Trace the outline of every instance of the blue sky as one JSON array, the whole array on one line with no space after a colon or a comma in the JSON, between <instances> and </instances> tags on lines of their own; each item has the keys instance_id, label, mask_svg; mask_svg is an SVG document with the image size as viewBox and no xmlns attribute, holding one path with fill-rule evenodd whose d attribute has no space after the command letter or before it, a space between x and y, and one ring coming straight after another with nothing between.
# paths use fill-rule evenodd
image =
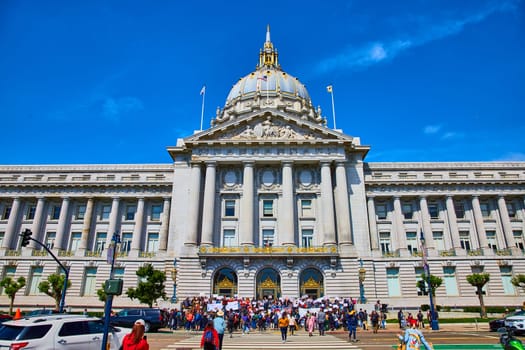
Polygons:
<instances>
[{"instance_id":1,"label":"blue sky","mask_svg":"<svg viewBox=\"0 0 525 350\"><path fill-rule=\"evenodd\" d=\"M204 83L207 87L204 126L208 127L218 105L223 106L230 89L237 80L254 70L265 37L266 25L271 24L271 37L284 70L305 84L315 106L320 105L332 128L331 101L325 86L333 84L338 128L371 146L366 161L480 161L525 160L525 0L378 1L362 0L340 1L281 1L276 3L241 1L102 1L5 0L0 2L0 78L1 164L167 163L172 161L165 149L200 128L201 100L199 93Z\"/></svg>"}]
</instances>

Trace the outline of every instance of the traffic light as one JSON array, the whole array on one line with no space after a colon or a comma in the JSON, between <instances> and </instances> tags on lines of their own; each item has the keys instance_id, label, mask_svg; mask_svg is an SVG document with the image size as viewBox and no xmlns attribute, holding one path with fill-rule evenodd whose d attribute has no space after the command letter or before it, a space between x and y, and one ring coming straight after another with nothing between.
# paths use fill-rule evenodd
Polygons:
<instances>
[{"instance_id":1,"label":"traffic light","mask_svg":"<svg viewBox=\"0 0 525 350\"><path fill-rule=\"evenodd\" d=\"M25 229L25 231L21 233L22 240L21 242L21 246L26 247L29 243L31 239L32 231L29 229Z\"/></svg>"}]
</instances>

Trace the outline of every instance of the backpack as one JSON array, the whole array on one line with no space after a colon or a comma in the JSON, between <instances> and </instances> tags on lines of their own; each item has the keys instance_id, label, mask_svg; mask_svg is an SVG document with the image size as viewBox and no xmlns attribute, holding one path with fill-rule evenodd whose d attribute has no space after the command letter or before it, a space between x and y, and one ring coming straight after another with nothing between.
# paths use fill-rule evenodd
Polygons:
<instances>
[{"instance_id":1,"label":"backpack","mask_svg":"<svg viewBox=\"0 0 525 350\"><path fill-rule=\"evenodd\" d=\"M204 335L204 343L213 343L213 334L211 330L207 330Z\"/></svg>"}]
</instances>

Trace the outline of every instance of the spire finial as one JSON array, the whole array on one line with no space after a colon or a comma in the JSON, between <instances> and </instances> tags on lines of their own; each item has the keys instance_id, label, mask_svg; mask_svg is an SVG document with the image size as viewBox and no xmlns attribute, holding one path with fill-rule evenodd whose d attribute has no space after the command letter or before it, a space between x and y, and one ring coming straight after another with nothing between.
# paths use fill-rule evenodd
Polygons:
<instances>
[{"instance_id":1,"label":"spire finial","mask_svg":"<svg viewBox=\"0 0 525 350\"><path fill-rule=\"evenodd\" d=\"M270 37L270 26L268 23L267 27L266 40L266 42L271 42Z\"/></svg>"},{"instance_id":2,"label":"spire finial","mask_svg":"<svg viewBox=\"0 0 525 350\"><path fill-rule=\"evenodd\" d=\"M274 48L270 38L270 26L268 23L267 27L266 38L265 44L264 42L263 48L260 52L260 58L258 68L269 67L280 68L278 61L278 56L277 52Z\"/></svg>"}]
</instances>

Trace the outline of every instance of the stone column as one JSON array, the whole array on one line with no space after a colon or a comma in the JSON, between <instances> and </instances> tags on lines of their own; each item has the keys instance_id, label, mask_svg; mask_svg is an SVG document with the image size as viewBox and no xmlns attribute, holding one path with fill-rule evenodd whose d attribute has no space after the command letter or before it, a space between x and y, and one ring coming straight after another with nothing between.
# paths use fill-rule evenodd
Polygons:
<instances>
[{"instance_id":1,"label":"stone column","mask_svg":"<svg viewBox=\"0 0 525 350\"><path fill-rule=\"evenodd\" d=\"M293 167L293 161L282 161L282 195L281 206L279 209L279 236L281 245L295 245L295 222L294 199Z\"/></svg>"},{"instance_id":2,"label":"stone column","mask_svg":"<svg viewBox=\"0 0 525 350\"><path fill-rule=\"evenodd\" d=\"M69 214L69 207L70 199L67 197L63 197L62 201L59 218L58 223L55 243L54 248L58 250L62 250L66 249L68 239L64 239L68 235L66 231L68 226Z\"/></svg>"},{"instance_id":3,"label":"stone column","mask_svg":"<svg viewBox=\"0 0 525 350\"><path fill-rule=\"evenodd\" d=\"M188 246L196 246L198 238L199 218L200 199L201 187L201 163L191 163L191 172L190 195L191 196L189 205L188 216L188 232L184 244Z\"/></svg>"},{"instance_id":4,"label":"stone column","mask_svg":"<svg viewBox=\"0 0 525 350\"><path fill-rule=\"evenodd\" d=\"M353 243L352 238L350 219L350 212L348 190L346 172L346 163L342 161L337 161L336 164L335 208L337 217L338 241L340 245L349 245Z\"/></svg>"},{"instance_id":5,"label":"stone column","mask_svg":"<svg viewBox=\"0 0 525 350\"><path fill-rule=\"evenodd\" d=\"M321 164L321 192L322 212L323 234L322 245L331 245L336 244L335 229L335 216L334 211L333 188L332 184L330 162L324 160Z\"/></svg>"},{"instance_id":6,"label":"stone column","mask_svg":"<svg viewBox=\"0 0 525 350\"><path fill-rule=\"evenodd\" d=\"M167 249L168 238L169 218L171 198L170 197L166 197L165 199L164 197L163 211L161 219L162 221L160 230L159 245L159 250L162 251L166 251Z\"/></svg>"},{"instance_id":7,"label":"stone column","mask_svg":"<svg viewBox=\"0 0 525 350\"><path fill-rule=\"evenodd\" d=\"M203 202L202 228L201 245L213 245L214 214L215 208L216 179L216 162L207 162L206 165L205 184Z\"/></svg>"},{"instance_id":8,"label":"stone column","mask_svg":"<svg viewBox=\"0 0 525 350\"><path fill-rule=\"evenodd\" d=\"M463 256L467 253L465 251L461 246L459 235L459 231L457 223L457 219L454 205L453 196L449 195L446 198L447 218L448 218L450 238L450 243L456 254L457 255Z\"/></svg>"},{"instance_id":9,"label":"stone column","mask_svg":"<svg viewBox=\"0 0 525 350\"><path fill-rule=\"evenodd\" d=\"M37 240L42 241L41 236L41 230L42 222L45 216L44 210L45 206L45 197L38 197L36 206L34 219L31 228L32 234L32 238ZM34 241L30 241L29 248L33 249L41 247Z\"/></svg>"},{"instance_id":10,"label":"stone column","mask_svg":"<svg viewBox=\"0 0 525 350\"><path fill-rule=\"evenodd\" d=\"M404 217L402 213L400 198L399 196L394 196L394 226L398 244L398 248L400 256L409 256L410 254L408 251L406 239L406 234L403 223Z\"/></svg>"},{"instance_id":11,"label":"stone column","mask_svg":"<svg viewBox=\"0 0 525 350\"><path fill-rule=\"evenodd\" d=\"M519 253L521 254L520 250L516 246L513 234L512 226L508 212L504 196L500 195L498 198L498 207L503 229L506 244L506 248L510 249L514 255Z\"/></svg>"},{"instance_id":12,"label":"stone column","mask_svg":"<svg viewBox=\"0 0 525 350\"><path fill-rule=\"evenodd\" d=\"M488 243L485 230L484 223L479 201L479 196L475 194L472 198L472 205L476 229L480 247L483 251L485 255L493 255L493 250L488 248Z\"/></svg>"},{"instance_id":13,"label":"stone column","mask_svg":"<svg viewBox=\"0 0 525 350\"><path fill-rule=\"evenodd\" d=\"M240 203L240 214L239 231L240 245L253 245L254 227L253 221L254 219L254 162L250 161L244 162L243 181L243 188L242 197Z\"/></svg>"},{"instance_id":14,"label":"stone column","mask_svg":"<svg viewBox=\"0 0 525 350\"><path fill-rule=\"evenodd\" d=\"M91 224L93 214L94 202L93 198L89 197L87 201L85 214L83 222L81 238L78 251L76 255L79 256L84 256L85 252L88 248L88 244L89 240Z\"/></svg>"},{"instance_id":15,"label":"stone column","mask_svg":"<svg viewBox=\"0 0 525 350\"><path fill-rule=\"evenodd\" d=\"M15 197L13 200L10 213L7 224L3 243L2 248L9 250L14 249L13 246L15 246L17 241L19 240L15 240L15 237L18 238L17 231L18 227L18 218L21 201L19 197Z\"/></svg>"},{"instance_id":16,"label":"stone column","mask_svg":"<svg viewBox=\"0 0 525 350\"><path fill-rule=\"evenodd\" d=\"M425 196L420 196L420 205L421 223L425 240L425 244L428 251L429 256L436 256L437 254L433 237L432 227L430 221L430 216L429 214L427 200Z\"/></svg>"},{"instance_id":17,"label":"stone column","mask_svg":"<svg viewBox=\"0 0 525 350\"><path fill-rule=\"evenodd\" d=\"M372 251L379 251L380 249L378 239L378 235L376 217L374 198L374 196L370 195L369 195L367 199L368 213L368 217L370 233L370 239Z\"/></svg>"},{"instance_id":18,"label":"stone column","mask_svg":"<svg viewBox=\"0 0 525 350\"><path fill-rule=\"evenodd\" d=\"M145 199L142 197L138 197L137 210L135 216L135 224L132 238L130 256L134 257L138 256L141 246L143 227L144 216L145 210L144 211L145 205Z\"/></svg>"},{"instance_id":19,"label":"stone column","mask_svg":"<svg viewBox=\"0 0 525 350\"><path fill-rule=\"evenodd\" d=\"M110 246L113 236L113 234L118 232L119 230L119 226L118 226L120 219L119 215L120 211L119 209L120 205L120 198L118 197L114 197L112 202L112 206L109 221L107 233L105 249L106 249Z\"/></svg>"}]
</instances>

